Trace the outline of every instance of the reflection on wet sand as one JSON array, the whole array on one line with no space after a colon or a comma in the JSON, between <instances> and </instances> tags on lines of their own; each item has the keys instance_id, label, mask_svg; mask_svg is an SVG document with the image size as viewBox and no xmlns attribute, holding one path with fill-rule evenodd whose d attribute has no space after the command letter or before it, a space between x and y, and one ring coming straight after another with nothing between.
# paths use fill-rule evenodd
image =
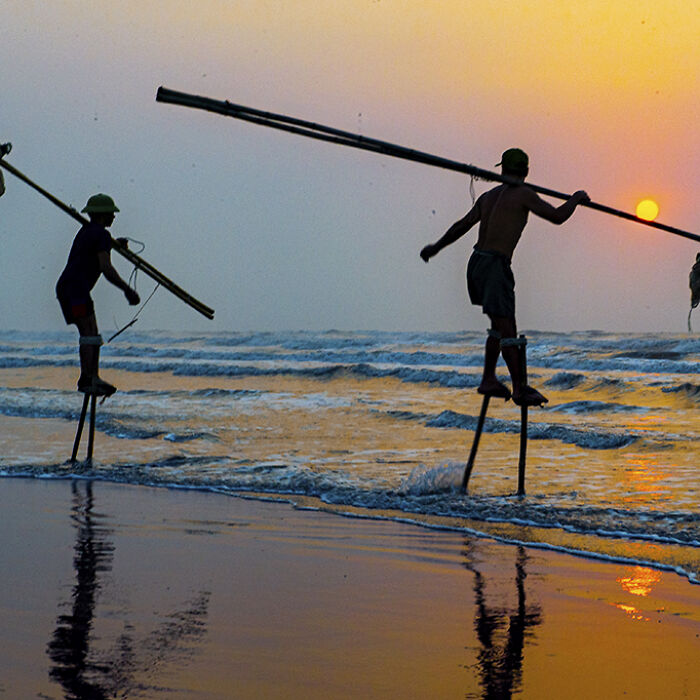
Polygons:
<instances>
[{"instance_id":1,"label":"reflection on wet sand","mask_svg":"<svg viewBox=\"0 0 700 700\"><path fill-rule=\"evenodd\" d=\"M662 572L645 567L637 566L628 568L626 575L617 577L616 581L625 592L635 596L644 597L648 597L654 588L662 580ZM613 604L615 607L629 615L633 620L649 622L650 618L645 615L636 607L632 605L618 602Z\"/></svg>"},{"instance_id":2,"label":"reflection on wet sand","mask_svg":"<svg viewBox=\"0 0 700 700\"><path fill-rule=\"evenodd\" d=\"M474 622L480 645L476 663L482 688L481 698L496 699L508 698L522 689L522 673L525 639L534 635L534 627L542 623L542 612L539 605L526 603L525 582L528 556L524 547L517 547L515 585L517 600L515 606L504 600L507 593L498 582L492 582L491 590L487 590L487 579L478 568L478 561L472 543L467 539L464 566L474 574L473 588L475 596L476 610ZM470 693L466 697L478 697Z\"/></svg>"},{"instance_id":3,"label":"reflection on wet sand","mask_svg":"<svg viewBox=\"0 0 700 700\"><path fill-rule=\"evenodd\" d=\"M166 687L153 684L156 677L165 675L165 666L185 659L191 646L205 635L210 593L200 592L181 609L168 614L158 627L141 639L135 638L133 625L125 619L122 632L108 649L98 648L99 636L94 632L100 621L96 616L96 604L103 585L102 576L112 570L115 547L111 540L113 532L106 524L108 517L94 511L93 483L74 480L72 484L73 504L71 518L77 531L73 562L76 576L70 601L64 604L71 613L59 614L53 636L46 648L52 662L49 677L63 688L65 700L97 700L110 697L129 697L131 692L171 692Z\"/></svg>"},{"instance_id":4,"label":"reflection on wet sand","mask_svg":"<svg viewBox=\"0 0 700 700\"><path fill-rule=\"evenodd\" d=\"M626 592L634 595L646 597L650 594L654 587L658 584L662 577L662 572L654 569L638 566L629 568L627 575L618 577L616 580Z\"/></svg>"}]
</instances>

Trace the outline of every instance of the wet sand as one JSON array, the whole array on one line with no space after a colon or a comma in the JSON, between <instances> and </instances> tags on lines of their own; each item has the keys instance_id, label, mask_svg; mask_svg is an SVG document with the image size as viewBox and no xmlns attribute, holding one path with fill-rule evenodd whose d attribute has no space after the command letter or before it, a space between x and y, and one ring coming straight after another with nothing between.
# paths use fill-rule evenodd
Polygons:
<instances>
[{"instance_id":1,"label":"wet sand","mask_svg":"<svg viewBox=\"0 0 700 700\"><path fill-rule=\"evenodd\" d=\"M700 697L700 588L674 574L499 544L454 533L433 531L402 523L356 519L214 494L117 485L100 482L3 479L0 483L1 540L0 549L1 622L0 698L341 698L624 697Z\"/></svg>"}]
</instances>

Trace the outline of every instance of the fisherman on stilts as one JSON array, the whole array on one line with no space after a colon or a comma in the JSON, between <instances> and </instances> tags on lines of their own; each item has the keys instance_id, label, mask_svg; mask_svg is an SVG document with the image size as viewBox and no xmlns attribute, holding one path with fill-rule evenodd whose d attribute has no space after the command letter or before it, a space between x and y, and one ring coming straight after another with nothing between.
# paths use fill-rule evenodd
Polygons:
<instances>
[{"instance_id":1,"label":"fisherman on stilts","mask_svg":"<svg viewBox=\"0 0 700 700\"><path fill-rule=\"evenodd\" d=\"M79 334L79 348L81 372L78 382L78 390L84 393L99 396L111 396L117 388L101 379L98 374L100 346L104 343L98 329L94 306L90 293L101 275L114 285L123 291L130 305L137 305L140 301L139 294L123 280L111 263L110 254L114 241L107 229L114 221L115 213L119 211L112 198L105 194L97 194L90 197L82 212L88 214L90 222L83 225L74 239L66 265L56 285L56 294L67 324L76 324ZM127 247L127 239L118 239L120 246Z\"/></svg>"},{"instance_id":2,"label":"fisherman on stilts","mask_svg":"<svg viewBox=\"0 0 700 700\"><path fill-rule=\"evenodd\" d=\"M483 376L478 391L481 395L514 400L519 406L540 406L548 401L540 392L527 385L521 362L519 344L525 340L518 339L515 312L514 278L511 268L511 258L526 224L530 212L555 224L562 224L572 215L578 205L590 201L586 191L577 191L558 207L553 207L523 182L530 171L527 153L517 148L511 148L504 152L500 163L502 174L510 180L482 194L468 213L452 225L436 243L425 246L419 254L426 263L445 247L456 241L479 222L478 238L467 267L467 283L470 300L474 305L481 306L491 323L486 343ZM503 356L512 380L512 392L497 379L495 372L499 354Z\"/></svg>"}]
</instances>

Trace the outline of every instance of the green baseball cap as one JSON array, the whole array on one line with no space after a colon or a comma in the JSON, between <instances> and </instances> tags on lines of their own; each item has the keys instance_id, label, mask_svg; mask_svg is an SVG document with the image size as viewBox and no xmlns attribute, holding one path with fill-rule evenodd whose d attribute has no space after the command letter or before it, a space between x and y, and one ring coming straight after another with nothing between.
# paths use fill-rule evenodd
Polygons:
<instances>
[{"instance_id":1,"label":"green baseball cap","mask_svg":"<svg viewBox=\"0 0 700 700\"><path fill-rule=\"evenodd\" d=\"M522 150L518 148L511 148L503 152L501 161L495 165L502 166L505 171L521 174L526 174L529 168L529 159L527 154Z\"/></svg>"},{"instance_id":2,"label":"green baseball cap","mask_svg":"<svg viewBox=\"0 0 700 700\"><path fill-rule=\"evenodd\" d=\"M81 211L84 213L115 213L120 211L116 206L114 201L110 196L100 193L94 195L89 198L85 206Z\"/></svg>"}]
</instances>

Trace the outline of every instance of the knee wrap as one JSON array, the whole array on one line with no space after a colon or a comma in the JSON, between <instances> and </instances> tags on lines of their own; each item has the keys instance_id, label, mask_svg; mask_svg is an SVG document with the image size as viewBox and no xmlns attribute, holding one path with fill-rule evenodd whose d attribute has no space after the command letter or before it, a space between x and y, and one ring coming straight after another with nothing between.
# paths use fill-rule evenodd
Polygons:
<instances>
[{"instance_id":1,"label":"knee wrap","mask_svg":"<svg viewBox=\"0 0 700 700\"><path fill-rule=\"evenodd\" d=\"M103 340L101 335L97 335L93 336L80 336L79 343L82 347L82 345L95 346L99 346L103 345Z\"/></svg>"},{"instance_id":2,"label":"knee wrap","mask_svg":"<svg viewBox=\"0 0 700 700\"><path fill-rule=\"evenodd\" d=\"M501 340L501 347L524 347L527 345L527 341L526 336L522 335L517 338L506 338Z\"/></svg>"}]
</instances>

